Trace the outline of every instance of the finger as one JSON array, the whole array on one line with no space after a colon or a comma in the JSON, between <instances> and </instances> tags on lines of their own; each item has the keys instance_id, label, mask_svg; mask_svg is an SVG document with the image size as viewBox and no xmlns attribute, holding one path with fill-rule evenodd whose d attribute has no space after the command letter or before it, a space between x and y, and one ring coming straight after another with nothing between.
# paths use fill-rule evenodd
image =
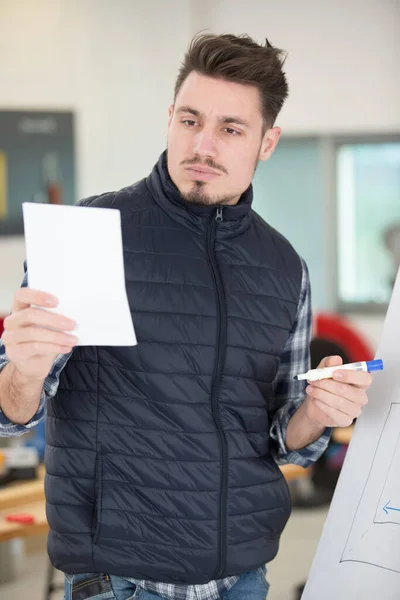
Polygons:
<instances>
[{"instance_id":1,"label":"finger","mask_svg":"<svg viewBox=\"0 0 400 600\"><path fill-rule=\"evenodd\" d=\"M344 382L352 385L364 390L369 388L372 383L373 379L371 374L367 372L360 371L346 370L341 370L339 369L332 374L333 380Z\"/></svg>"},{"instance_id":2,"label":"finger","mask_svg":"<svg viewBox=\"0 0 400 600\"><path fill-rule=\"evenodd\" d=\"M329 367L339 366L343 364L343 361L341 357L337 355L333 355L333 356L324 357L318 366L318 368L322 368Z\"/></svg>"},{"instance_id":3,"label":"finger","mask_svg":"<svg viewBox=\"0 0 400 600\"><path fill-rule=\"evenodd\" d=\"M66 317L38 308L31 307L15 312L5 318L3 325L5 329L12 329L33 325L60 330L71 330L76 327L76 323L72 320Z\"/></svg>"},{"instance_id":4,"label":"finger","mask_svg":"<svg viewBox=\"0 0 400 600\"><path fill-rule=\"evenodd\" d=\"M351 401L346 398L341 397L322 389L309 386L306 391L311 396L316 400L348 416L351 416L353 419L359 417L362 411L362 406Z\"/></svg>"},{"instance_id":5,"label":"finger","mask_svg":"<svg viewBox=\"0 0 400 600\"><path fill-rule=\"evenodd\" d=\"M19 361L22 359L26 360L31 358L48 356L71 353L72 349L70 346L50 344L37 342L32 343L21 344L6 351L7 358L12 362Z\"/></svg>"},{"instance_id":6,"label":"finger","mask_svg":"<svg viewBox=\"0 0 400 600\"><path fill-rule=\"evenodd\" d=\"M358 405L362 406L367 405L368 399L364 389L347 383L342 383L329 378L325 380L321 380L314 382L307 388L308 390L319 389L346 399ZM308 392L311 396L311 392Z\"/></svg>"},{"instance_id":7,"label":"finger","mask_svg":"<svg viewBox=\"0 0 400 600\"><path fill-rule=\"evenodd\" d=\"M48 307L56 307L58 304L58 299L48 293L32 289L28 287L24 287L17 290L14 296L12 307L12 312L20 310L26 308L32 304L39 306Z\"/></svg>"},{"instance_id":8,"label":"finger","mask_svg":"<svg viewBox=\"0 0 400 600\"><path fill-rule=\"evenodd\" d=\"M75 346L78 340L76 336L52 330L39 327L25 327L19 328L10 331L6 330L3 335L2 340L7 349L11 345L15 345L29 343L34 343L36 342L67 346Z\"/></svg>"},{"instance_id":9,"label":"finger","mask_svg":"<svg viewBox=\"0 0 400 600\"><path fill-rule=\"evenodd\" d=\"M317 399L313 399L316 406L329 417L335 426L343 427L347 427L353 423L354 418L339 411L330 406L329 406Z\"/></svg>"}]
</instances>

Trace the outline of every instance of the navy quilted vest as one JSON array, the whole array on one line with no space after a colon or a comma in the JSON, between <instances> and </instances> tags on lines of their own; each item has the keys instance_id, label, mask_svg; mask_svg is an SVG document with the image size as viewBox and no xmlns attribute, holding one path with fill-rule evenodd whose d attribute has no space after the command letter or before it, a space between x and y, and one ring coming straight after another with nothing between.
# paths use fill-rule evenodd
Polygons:
<instances>
[{"instance_id":1,"label":"navy quilted vest","mask_svg":"<svg viewBox=\"0 0 400 600\"><path fill-rule=\"evenodd\" d=\"M243 573L271 560L277 552L280 535L291 512L288 487L271 455L269 408L273 381L296 313L301 285L302 269L300 259L288 242L251 210L252 192L251 186L236 206L200 207L186 205L168 175L164 153L148 178L120 191L89 199L86 205L117 208L121 212L127 293L139 345L132 347L77 347L61 375L58 394L48 403L46 465L47 516L51 528L48 545L50 559L58 569L69 573L102 572L139 579L186 584L202 584L215 579Z\"/></svg>"}]
</instances>

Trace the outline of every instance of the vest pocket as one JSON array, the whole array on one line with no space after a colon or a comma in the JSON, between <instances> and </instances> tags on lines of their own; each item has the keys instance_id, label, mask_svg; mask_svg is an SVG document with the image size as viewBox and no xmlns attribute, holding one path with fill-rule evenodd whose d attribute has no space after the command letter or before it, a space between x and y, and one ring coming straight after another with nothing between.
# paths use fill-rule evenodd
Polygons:
<instances>
[{"instance_id":1,"label":"vest pocket","mask_svg":"<svg viewBox=\"0 0 400 600\"><path fill-rule=\"evenodd\" d=\"M102 501L103 472L103 459L101 449L99 449L96 456L96 470L95 493L94 518L93 521L93 544L96 544L99 538L100 534L101 521Z\"/></svg>"}]
</instances>

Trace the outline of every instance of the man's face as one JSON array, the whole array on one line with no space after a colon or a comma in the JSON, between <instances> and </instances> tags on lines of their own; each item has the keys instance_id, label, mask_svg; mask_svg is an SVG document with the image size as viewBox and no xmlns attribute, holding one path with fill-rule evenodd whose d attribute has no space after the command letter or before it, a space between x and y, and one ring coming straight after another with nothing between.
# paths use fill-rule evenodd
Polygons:
<instances>
[{"instance_id":1,"label":"man's face","mask_svg":"<svg viewBox=\"0 0 400 600\"><path fill-rule=\"evenodd\" d=\"M272 153L278 142L281 131L278 127L268 129L263 136L263 122L259 92L255 87L230 82L201 75L193 71L185 80L177 96L175 104L169 107L168 139L168 170L171 178L186 201L198 204L212 205L219 204L236 204L250 184L259 160L266 160Z\"/></svg>"}]
</instances>

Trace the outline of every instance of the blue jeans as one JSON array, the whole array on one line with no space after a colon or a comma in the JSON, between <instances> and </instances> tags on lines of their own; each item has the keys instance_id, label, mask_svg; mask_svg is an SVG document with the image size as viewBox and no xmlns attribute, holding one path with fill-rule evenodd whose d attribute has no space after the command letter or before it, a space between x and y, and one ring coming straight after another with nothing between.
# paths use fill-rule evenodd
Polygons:
<instances>
[{"instance_id":1,"label":"blue jeans","mask_svg":"<svg viewBox=\"0 0 400 600\"><path fill-rule=\"evenodd\" d=\"M141 589L125 579L117 576L89 573L85 574L74 575L66 574L65 579L65 600L160 600L160 596L154 594ZM244 574L240 578L232 587L221 595L221 600L265 600L269 589L269 585L266 579L266 570L264 566Z\"/></svg>"}]
</instances>

